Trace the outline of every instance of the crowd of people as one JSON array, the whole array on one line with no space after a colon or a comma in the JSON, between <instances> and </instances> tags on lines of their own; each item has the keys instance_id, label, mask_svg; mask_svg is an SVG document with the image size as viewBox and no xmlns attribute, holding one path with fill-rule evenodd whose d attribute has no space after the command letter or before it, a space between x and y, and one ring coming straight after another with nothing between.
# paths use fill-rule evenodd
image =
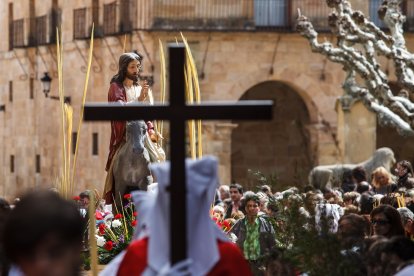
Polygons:
<instances>
[{"instance_id":1,"label":"crowd of people","mask_svg":"<svg viewBox=\"0 0 414 276\"><path fill-rule=\"evenodd\" d=\"M232 225L228 235L240 247L254 275L272 275L283 272L282 274L299 272L303 273L321 270L308 265L318 266L318 261L298 265L293 258L286 258L293 246L307 246L296 241L310 237L313 229L315 234L315 240L324 235L332 235L331 246L337 241L338 263L349 263L349 255L353 256L352 261L343 273L349 275L408 275L414 275L414 244L412 240L414 236L414 185L413 170L409 161L403 160L395 165L395 176L382 167L376 168L371 176L367 176L363 167L355 167L348 176L344 175L341 187L318 189L308 186L301 191L295 187L273 193L270 186L263 184L258 192L244 191L240 184L223 185L219 187L212 215L219 225ZM305 252L312 253L322 259L321 248L314 248ZM289 228L288 223L295 226L286 233ZM275 261L280 264L275 266ZM296 252L301 249L295 248ZM299 259L304 257L299 255Z\"/></svg>"},{"instance_id":2,"label":"crowd of people","mask_svg":"<svg viewBox=\"0 0 414 276\"><path fill-rule=\"evenodd\" d=\"M246 260L253 275L318 275L336 271L337 275L414 275L414 183L412 165L407 161L399 161L395 168L394 175L381 167L374 170L369 178L362 167L357 167L352 170L350 177L345 177L341 187L319 189L309 186L300 189L292 187L283 191L273 191L270 185L258 185L258 191L245 191L240 184L222 185L217 188L214 205L210 211L210 217L224 232L232 243L236 245ZM0 200L0 234L3 238L0 247L1 275L78 275L80 266L80 253L85 235L85 217L89 203L89 191L79 194L78 205L63 199L54 191L29 193L12 207L4 200Z\"/></svg>"}]
</instances>

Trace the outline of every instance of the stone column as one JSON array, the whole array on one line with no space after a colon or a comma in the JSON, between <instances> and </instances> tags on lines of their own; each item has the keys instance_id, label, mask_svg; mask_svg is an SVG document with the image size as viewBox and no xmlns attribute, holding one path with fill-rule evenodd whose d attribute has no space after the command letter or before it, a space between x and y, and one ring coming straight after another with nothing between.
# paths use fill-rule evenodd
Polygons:
<instances>
[{"instance_id":1,"label":"stone column","mask_svg":"<svg viewBox=\"0 0 414 276\"><path fill-rule=\"evenodd\" d=\"M342 163L359 163L371 157L376 148L376 115L365 107L361 101L356 101L345 95L338 100L336 108L338 115L338 138L341 151L341 159Z\"/></svg>"}]
</instances>

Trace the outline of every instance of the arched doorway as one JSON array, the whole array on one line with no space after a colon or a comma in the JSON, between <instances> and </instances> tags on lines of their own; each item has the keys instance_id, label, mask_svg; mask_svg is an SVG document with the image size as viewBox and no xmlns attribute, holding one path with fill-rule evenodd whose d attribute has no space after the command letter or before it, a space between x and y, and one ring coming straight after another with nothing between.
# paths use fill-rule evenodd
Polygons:
<instances>
[{"instance_id":1,"label":"arched doorway","mask_svg":"<svg viewBox=\"0 0 414 276\"><path fill-rule=\"evenodd\" d=\"M243 185L247 189L255 189L256 182L254 177L247 170L259 171L266 175L275 174L277 178L277 191L291 185L302 187L307 184L307 176L313 165L310 143L310 137L307 127L310 123L310 117L305 103L296 91L284 83L276 81L267 81L254 86L244 93L240 100L262 100L269 99L274 101L273 121L234 122L239 125L232 132L231 174L232 180Z\"/></svg>"}]
</instances>

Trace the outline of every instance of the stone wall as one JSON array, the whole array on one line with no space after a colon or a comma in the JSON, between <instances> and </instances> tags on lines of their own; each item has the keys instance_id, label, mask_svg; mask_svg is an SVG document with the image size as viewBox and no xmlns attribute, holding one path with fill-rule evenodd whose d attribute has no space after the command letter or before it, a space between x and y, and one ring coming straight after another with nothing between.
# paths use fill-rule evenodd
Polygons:
<instances>
[{"instance_id":1,"label":"stone wall","mask_svg":"<svg viewBox=\"0 0 414 276\"><path fill-rule=\"evenodd\" d=\"M307 109L306 131L309 135L309 153L303 152L303 158L312 160L313 165L336 163L340 156L335 138L337 123L335 104L337 97L342 95L341 85L344 75L340 66L326 61L324 57L311 53L307 40L294 33L262 32L183 32L191 45L199 73L204 73L204 78L200 79L203 100L237 101L251 88L266 82L284 83L299 100L291 102L288 110ZM56 45L52 44L35 48L20 48L9 52L7 39L1 39L0 44L0 80L1 104L6 105L6 112L0 112L1 135L0 160L0 180L3 185L2 195L11 197L29 188L52 186L60 172L61 165L60 108L57 101L44 98L40 79L47 70L53 78L50 95L57 96ZM84 83L88 45L87 40L73 40L73 8L90 7L91 1L76 0L59 3L62 14L62 29L64 53L64 86L66 95L71 96L76 128ZM80 151L76 174L76 194L86 188L102 189L106 173L104 169L108 152L109 134L109 123L83 123L81 131ZM116 73L118 56L122 53L124 36L113 36L94 39L94 58L89 82L87 102L98 101L105 102L110 78ZM137 50L144 54L144 74L153 75L155 80L153 89L155 98L159 100L159 39L166 48L169 43L175 43L180 34L174 31L149 31L139 30L126 35L126 51ZM230 183L232 177L232 132L236 125L231 122L204 122L203 140L204 153L218 155L220 160L220 183ZM8 38L8 4L13 2L15 19L29 17L25 0L0 2L0 23L4 38ZM152 6L139 0L136 21L148 27L150 21L146 17ZM285 178L294 177L279 167L276 155L268 157L268 161L263 161L263 167L279 169ZM50 12L50 5L36 0L36 16ZM92 133L99 133L99 155L92 155ZM35 155L41 155L41 173L35 173ZM10 172L10 155L15 155L15 172ZM30 78L34 79L34 98L30 99ZM9 81L13 82L13 102L9 101ZM291 149L296 154L302 154L299 149ZM100 1L101 6L112 1ZM266 140L269 144L275 141ZM289 155L289 146L286 151Z\"/></svg>"}]
</instances>

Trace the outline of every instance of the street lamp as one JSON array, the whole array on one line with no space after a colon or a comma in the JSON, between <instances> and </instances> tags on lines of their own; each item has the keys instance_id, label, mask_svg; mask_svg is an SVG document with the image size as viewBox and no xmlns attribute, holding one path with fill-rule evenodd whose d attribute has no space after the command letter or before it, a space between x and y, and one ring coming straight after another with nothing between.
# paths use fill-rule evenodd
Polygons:
<instances>
[{"instance_id":1,"label":"street lamp","mask_svg":"<svg viewBox=\"0 0 414 276\"><path fill-rule=\"evenodd\" d=\"M49 76L48 72L44 72L44 76L40 79L42 83L43 87L43 91L45 95L45 97L51 99L56 100L60 100L60 98L56 96L49 96L50 89L51 85L52 78ZM72 99L68 96L65 96L64 98L64 102L70 104L71 100Z\"/></svg>"},{"instance_id":2,"label":"street lamp","mask_svg":"<svg viewBox=\"0 0 414 276\"><path fill-rule=\"evenodd\" d=\"M49 75L48 72L44 72L44 76L40 79L42 83L43 87L43 91L46 97L48 97L49 91L50 93L50 88L52 79Z\"/></svg>"}]
</instances>

